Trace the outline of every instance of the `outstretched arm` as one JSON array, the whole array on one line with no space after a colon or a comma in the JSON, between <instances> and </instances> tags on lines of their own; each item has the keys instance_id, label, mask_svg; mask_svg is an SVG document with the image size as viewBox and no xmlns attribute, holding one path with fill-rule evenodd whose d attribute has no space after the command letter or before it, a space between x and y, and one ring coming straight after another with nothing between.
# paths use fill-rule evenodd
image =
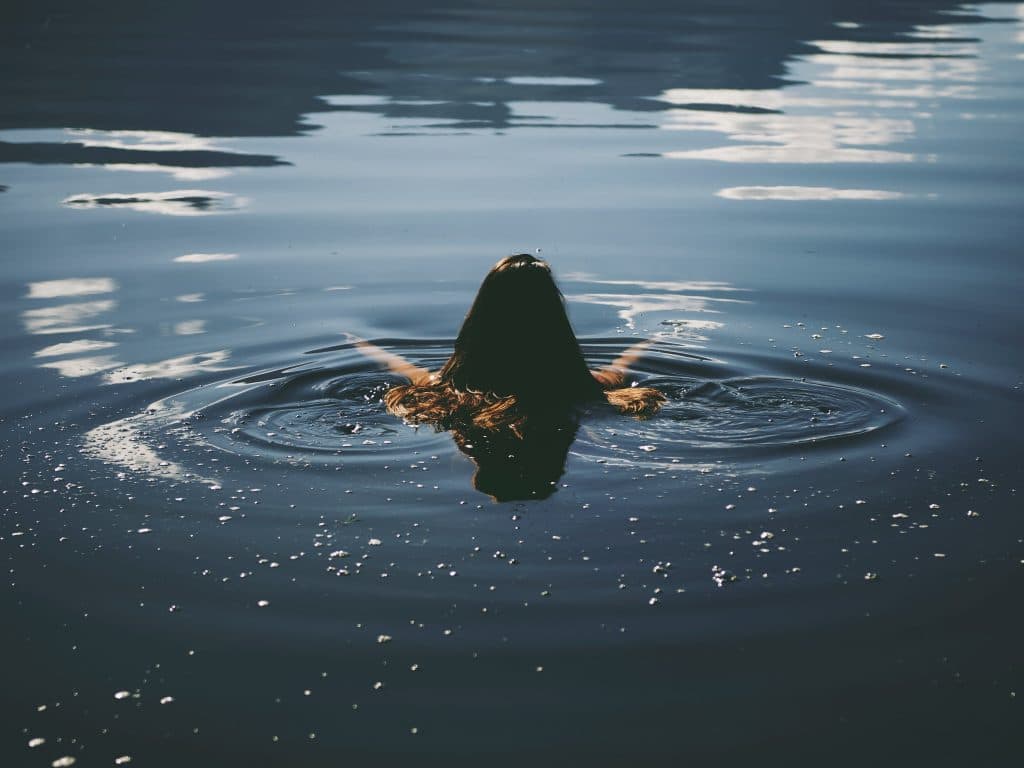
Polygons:
<instances>
[{"instance_id":1,"label":"outstretched arm","mask_svg":"<svg viewBox=\"0 0 1024 768\"><path fill-rule=\"evenodd\" d=\"M643 353L654 342L646 341L632 346L624 352L609 365L598 370L591 372L595 379L606 389L613 389L623 386L629 369L635 362L641 358Z\"/></svg>"},{"instance_id":2,"label":"outstretched arm","mask_svg":"<svg viewBox=\"0 0 1024 768\"><path fill-rule=\"evenodd\" d=\"M409 379L412 384L425 384L430 382L432 375L427 369L416 366L404 358L396 354L389 352L370 342L361 339L355 341L355 347L368 357L386 366L391 372Z\"/></svg>"}]
</instances>

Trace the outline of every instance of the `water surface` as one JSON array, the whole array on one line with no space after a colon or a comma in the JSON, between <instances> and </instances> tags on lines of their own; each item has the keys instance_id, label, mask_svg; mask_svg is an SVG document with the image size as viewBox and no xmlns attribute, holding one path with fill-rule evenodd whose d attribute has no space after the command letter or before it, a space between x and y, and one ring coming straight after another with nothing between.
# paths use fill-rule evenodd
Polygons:
<instances>
[{"instance_id":1,"label":"water surface","mask_svg":"<svg viewBox=\"0 0 1024 768\"><path fill-rule=\"evenodd\" d=\"M386 2L356 12L323 2L234 6L60 3L17 10L0 34L0 222L4 344L3 462L4 765L81 765L308 765L372 757L433 763L674 760L731 764L1009 763L1019 747L1024 531L1018 511L1024 366L1019 346L1024 10L1020 4L962 5L922 0L874 10L857 3L640 3L454 3L438 7ZM494 445L397 421L378 402L394 378L357 352L351 338L364 337L430 368L442 365L482 275L503 254L538 251L554 268L588 359L598 367L641 338L655 341L633 376L670 397L659 416L643 422L593 409L522 444Z\"/></svg>"}]
</instances>

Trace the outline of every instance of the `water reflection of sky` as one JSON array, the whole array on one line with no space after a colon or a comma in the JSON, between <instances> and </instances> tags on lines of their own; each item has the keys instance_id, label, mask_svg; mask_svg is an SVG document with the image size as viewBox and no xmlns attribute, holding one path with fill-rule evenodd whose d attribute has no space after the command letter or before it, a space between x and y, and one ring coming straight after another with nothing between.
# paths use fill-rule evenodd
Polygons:
<instances>
[{"instance_id":1,"label":"water reflection of sky","mask_svg":"<svg viewBox=\"0 0 1024 768\"><path fill-rule=\"evenodd\" d=\"M236 211L246 206L249 201L245 198L223 192L197 189L187 189L162 192L137 192L125 193L113 192L96 194L88 193L80 193L65 198L61 203L66 206L85 210L92 209L117 208L141 212L171 216L204 216Z\"/></svg>"},{"instance_id":2,"label":"water reflection of sky","mask_svg":"<svg viewBox=\"0 0 1024 768\"><path fill-rule=\"evenodd\" d=\"M129 328L116 327L109 320L119 305L113 298L53 304L22 310L21 319L26 332L34 336L74 335L87 333L91 336L48 344L32 353L40 368L51 369L68 379L103 374L103 383L116 383L181 378L205 371L231 370L225 364L231 353L227 350L183 355L153 362L128 364L106 351L120 345L111 337L135 332ZM65 299L116 293L120 289L117 281L109 277L52 279L29 283L25 297L33 302ZM169 326L168 332L176 336L200 335L206 332L206 319L179 320ZM195 257L203 256L212 258L180 258L187 263L233 258L235 254L188 254ZM180 303L195 303L202 300L201 293L176 297ZM105 354L91 354L101 351Z\"/></svg>"},{"instance_id":3,"label":"water reflection of sky","mask_svg":"<svg viewBox=\"0 0 1024 768\"><path fill-rule=\"evenodd\" d=\"M708 341L708 333L724 326L723 320L706 317L723 314L722 304L744 303L744 299L714 294L731 294L741 290L726 283L718 282L680 281L618 280L601 279L584 273L571 273L563 277L567 283L590 287L595 286L599 289L580 292L572 290L565 296L570 302L611 307L627 329L636 330L643 315L655 315L666 318L660 321L660 325L672 329L667 331L662 328L646 330L673 337L696 345Z\"/></svg>"},{"instance_id":4,"label":"water reflection of sky","mask_svg":"<svg viewBox=\"0 0 1024 768\"><path fill-rule=\"evenodd\" d=\"M819 51L793 63L793 74L806 82L774 91L670 89L657 98L676 107L666 112L663 129L725 135L728 144L665 152L664 156L674 159L703 160L750 164L783 164L906 163L930 159L906 147L919 131L919 123L930 118L928 102L938 99L973 99L980 68L977 43L960 39L949 41L925 31L923 38L894 42L846 40L816 40L809 43ZM824 187L816 198L812 188L777 188L774 195L764 187L747 187L748 194L726 189L718 193L727 199L822 200L895 200L900 194L878 190L840 190Z\"/></svg>"},{"instance_id":5,"label":"water reflection of sky","mask_svg":"<svg viewBox=\"0 0 1024 768\"><path fill-rule=\"evenodd\" d=\"M216 214L237 213L246 222L258 214L355 207L367 189L373 211L386 204L431 207L432 197L406 192L422 172L424 191L435 181L415 166L418 156L429 169L431 146L414 141L470 136L492 141L487 150L469 149L473 162L450 170L455 179L472 165L495 163L495 177L551 173L550 164L564 161L570 174L595 164L593 157L573 155L584 136L588 150L622 163L620 174L672 173L676 167L701 170L676 183L680 192L728 205L747 202L887 204L929 196L933 190L905 186L896 170L936 162L935 144L926 141L937 113L984 101L992 76L982 54L981 11L947 16L945 22L873 29L869 23L841 22L798 41L800 52L786 55L781 77L727 76L740 62L727 61L715 76L680 65L676 77L654 77L650 60L634 42L608 51L612 64L637 56L637 74L627 78L610 66L549 62L544 72L536 60L500 73L481 61L474 72L435 57L401 67L351 70L352 93L317 94L323 131L286 140L225 138L190 131L107 127L0 130L0 160L68 166L72 186L51 202L86 218L105 214L168 220L166 226L192 227ZM34 352L36 363L68 376L102 375L107 382L181 377L225 367L231 345L211 342L215 350L134 363L110 351L138 324L118 321L120 283L111 276L32 281L19 319L27 335L66 337ZM732 284L613 280L600 274L567 276L571 301L607 309L628 329L648 314L691 342L702 343L725 322L729 308L743 301ZM182 286L167 300L178 305L206 304L202 263L235 261L241 248L222 237L188 244L163 260L198 267L194 283ZM163 336L209 338L213 324L198 311L194 316L162 318L156 325ZM300 163L303 180L322 184L306 197L276 193L274 179L293 173L290 162ZM393 145L398 162L373 167L387 179L368 179L357 155L369 152L378 162ZM599 184L580 183L571 190L586 204L606 204ZM502 158L537 145L510 142L542 138L546 146L536 157ZM1018 46L1024 42L1024 5L1016 5L1017 26L1007 37ZM178 181L215 181L218 189L194 188ZM460 203L471 208L481 197L465 191ZM663 188L650 195L665 206ZM632 203L608 194L611 205ZM428 47L403 52L414 59ZM539 188L540 206L552 203ZM1005 55L1020 59L1019 47ZM487 25L467 28L478 35Z\"/></svg>"},{"instance_id":6,"label":"water reflection of sky","mask_svg":"<svg viewBox=\"0 0 1024 768\"><path fill-rule=\"evenodd\" d=\"M972 6L944 15L948 23L924 23L904 28L840 20L830 25L836 35L793 41L805 51L785 61L786 80L776 77L773 88L749 71L737 78L757 87L720 87L730 68L748 66L742 58L717 62L727 73L700 69L702 50L685 48L686 35L698 33L680 26L676 82L670 87L646 92L665 65L655 50L646 50L633 38L614 39L604 63L562 65L540 72L537 56L562 39L564 17L585 26L586 16L455 10L433 18L401 21L395 28L412 42L400 50L381 43L395 59L391 68L365 67L348 72L360 91L318 96L321 109L378 114L382 119L372 133L393 137L517 129L593 128L662 130L681 134L676 147L663 149L661 139L634 137L635 155L747 165L815 164L825 166L927 162L935 158L913 146L924 121L929 120L938 100L974 100L982 67L974 25L983 16ZM247 152L216 137L176 130L84 128L0 131L0 161L69 162L77 168L164 175L180 181L228 179L238 167L276 166L287 162L274 152ZM130 189L68 195L62 203L77 209L120 209L175 216L200 216L246 209L249 201L242 195L222 190L178 189L140 192ZM509 41L532 29L538 48L515 68L499 44L490 55L513 71L487 75L493 64L481 57L474 39L491 34L499 21ZM809 200L813 186L754 183L717 191L725 199ZM819 200L890 200L899 198L897 190L844 189L825 185ZM453 39L452 60L441 60L422 35ZM742 43L744 31L730 42L725 27L710 26L725 51ZM771 36L785 34L768 23L757 45L768 51ZM792 17L793 34L806 21L808 31L828 31L829 27ZM762 190L799 187L803 192L771 194ZM361 132L360 122L348 127Z\"/></svg>"}]
</instances>

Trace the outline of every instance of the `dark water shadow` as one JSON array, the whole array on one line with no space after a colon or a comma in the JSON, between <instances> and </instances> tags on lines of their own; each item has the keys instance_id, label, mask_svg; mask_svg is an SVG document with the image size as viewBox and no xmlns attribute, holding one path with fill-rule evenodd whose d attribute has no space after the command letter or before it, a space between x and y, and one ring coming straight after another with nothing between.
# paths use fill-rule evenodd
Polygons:
<instances>
[{"instance_id":1,"label":"dark water shadow","mask_svg":"<svg viewBox=\"0 0 1024 768\"><path fill-rule=\"evenodd\" d=\"M575 439L579 425L577 418L564 414L559 417L534 418L521 435L516 435L507 430L451 429L451 435L458 449L473 461L477 468L473 477L473 488L500 502L546 499L558 489L558 482L564 473L568 452Z\"/></svg>"},{"instance_id":2,"label":"dark water shadow","mask_svg":"<svg viewBox=\"0 0 1024 768\"><path fill-rule=\"evenodd\" d=\"M218 151L152 150L138 150L121 148L92 146L74 141L57 144L44 142L26 142L22 143L0 142L0 163L15 162L38 164L72 164L83 163L99 165L119 164L124 165L148 164L153 162L155 153L159 157L160 165L176 168L225 168L244 166L251 167L267 167L289 164L273 155L250 154Z\"/></svg>"}]
</instances>

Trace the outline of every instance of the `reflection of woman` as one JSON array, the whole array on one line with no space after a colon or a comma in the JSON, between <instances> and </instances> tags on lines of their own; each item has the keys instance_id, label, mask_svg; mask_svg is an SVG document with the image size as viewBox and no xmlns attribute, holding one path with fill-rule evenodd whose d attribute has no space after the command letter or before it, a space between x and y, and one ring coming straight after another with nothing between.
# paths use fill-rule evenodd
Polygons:
<instances>
[{"instance_id":1,"label":"reflection of woman","mask_svg":"<svg viewBox=\"0 0 1024 768\"><path fill-rule=\"evenodd\" d=\"M502 259L486 276L456 340L454 353L438 373L432 373L365 341L356 346L410 382L390 389L383 398L388 410L410 422L428 423L454 431L459 447L478 463L477 487L500 499L504 495L481 487L482 476L494 474L485 454L513 456L525 486L550 486L562 473L565 455L575 433L575 408L588 403L606 401L621 412L644 417L656 413L666 398L656 388L625 387L625 368L636 359L645 345L634 346L608 367L594 372L588 369L566 313L564 300L553 279L548 264L525 253ZM529 496L541 495L540 488L522 489ZM497 472L507 482L508 473Z\"/></svg>"}]
</instances>

